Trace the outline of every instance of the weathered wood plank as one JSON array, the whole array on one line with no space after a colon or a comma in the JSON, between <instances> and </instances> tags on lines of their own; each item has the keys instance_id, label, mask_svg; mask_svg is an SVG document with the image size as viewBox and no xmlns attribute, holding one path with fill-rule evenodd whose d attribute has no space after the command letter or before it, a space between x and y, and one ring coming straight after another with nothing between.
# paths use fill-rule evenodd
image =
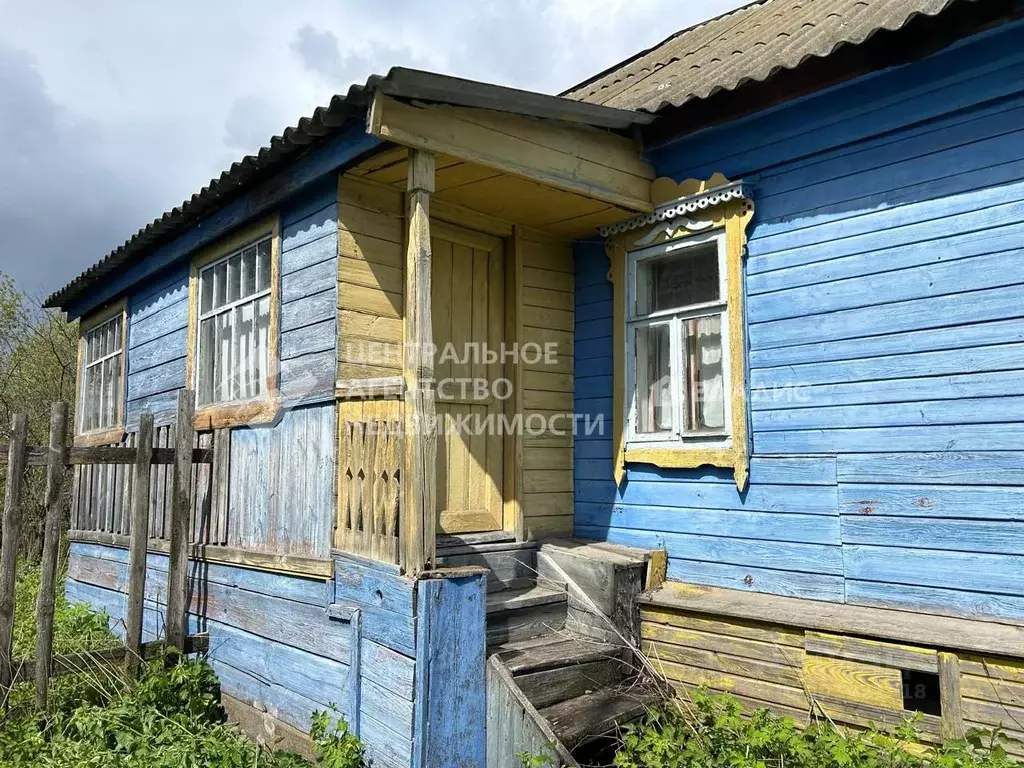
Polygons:
<instances>
[{"instance_id":1,"label":"weathered wood plank","mask_svg":"<svg viewBox=\"0 0 1024 768\"><path fill-rule=\"evenodd\" d=\"M0 690L6 691L12 680L12 658L15 600L16 565L22 525L22 509L25 474L25 450L27 443L28 419L24 414L13 414L11 424L11 441L9 445L6 485L2 525L2 542L0 546Z\"/></svg>"},{"instance_id":2,"label":"weathered wood plank","mask_svg":"<svg viewBox=\"0 0 1024 768\"><path fill-rule=\"evenodd\" d=\"M168 598L166 633L168 645L183 649L187 630L186 605L187 575L189 548L189 526L191 506L190 502L192 454L194 439L193 417L194 411L194 395L190 389L179 390L175 431L175 447L176 457L173 469L170 539L170 560L168 576Z\"/></svg>"},{"instance_id":3,"label":"weathered wood plank","mask_svg":"<svg viewBox=\"0 0 1024 768\"><path fill-rule=\"evenodd\" d=\"M405 356L404 464L399 534L403 568L407 574L414 575L429 566L434 558L436 515L436 467L437 443L433 389L433 359L429 351L433 343L431 312L431 251L429 213L429 200L434 188L434 156L429 152L411 151L409 155L408 196L408 230L406 264L406 290L404 296L405 341L413 347Z\"/></svg>"},{"instance_id":4,"label":"weathered wood plank","mask_svg":"<svg viewBox=\"0 0 1024 768\"><path fill-rule=\"evenodd\" d=\"M865 662L902 669L914 670L935 674L939 673L939 655L933 650L851 637L808 631L805 636L805 646L808 653Z\"/></svg>"},{"instance_id":5,"label":"weathered wood plank","mask_svg":"<svg viewBox=\"0 0 1024 768\"><path fill-rule=\"evenodd\" d=\"M67 427L67 404L57 401L51 408L49 451L46 481L44 539L36 616L35 703L37 710L45 713L47 706L48 684L52 663L54 611L55 593L60 539L62 506L60 496L65 473L61 454L65 444Z\"/></svg>"},{"instance_id":6,"label":"weathered wood plank","mask_svg":"<svg viewBox=\"0 0 1024 768\"><path fill-rule=\"evenodd\" d=\"M129 578L125 636L126 656L126 667L129 675L137 674L142 638L148 537L147 526L149 511L152 454L153 450L153 414L141 414L137 437L136 460L134 468L134 484L131 508L131 525L129 559Z\"/></svg>"},{"instance_id":7,"label":"weathered wood plank","mask_svg":"<svg viewBox=\"0 0 1024 768\"><path fill-rule=\"evenodd\" d=\"M956 654L941 651L938 655L938 669L940 688L940 698L942 726L942 736L946 739L959 739L964 737L965 731L961 693L961 673L958 658Z\"/></svg>"},{"instance_id":8,"label":"weathered wood plank","mask_svg":"<svg viewBox=\"0 0 1024 768\"><path fill-rule=\"evenodd\" d=\"M895 710L903 710L902 677L899 670L861 662L812 655L807 654L804 661L804 681L811 694L824 694L842 700Z\"/></svg>"}]
</instances>

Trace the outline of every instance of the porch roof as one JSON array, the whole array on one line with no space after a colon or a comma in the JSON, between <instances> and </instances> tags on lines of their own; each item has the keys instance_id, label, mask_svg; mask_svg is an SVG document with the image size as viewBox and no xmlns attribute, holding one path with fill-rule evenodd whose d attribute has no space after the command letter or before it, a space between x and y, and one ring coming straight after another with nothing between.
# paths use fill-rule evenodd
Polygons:
<instances>
[{"instance_id":1,"label":"porch roof","mask_svg":"<svg viewBox=\"0 0 1024 768\"><path fill-rule=\"evenodd\" d=\"M336 95L329 103L272 138L267 146L235 163L190 198L141 229L124 243L45 300L45 307L67 307L104 279L145 253L173 239L282 169L289 163L323 145L329 138L358 121L364 121L376 94L427 104L442 104L487 110L525 117L559 121L626 134L632 126L649 123L654 119L651 115L577 101L570 99L395 66L385 76L373 75L363 84L352 85L345 95Z\"/></svg>"}]
</instances>

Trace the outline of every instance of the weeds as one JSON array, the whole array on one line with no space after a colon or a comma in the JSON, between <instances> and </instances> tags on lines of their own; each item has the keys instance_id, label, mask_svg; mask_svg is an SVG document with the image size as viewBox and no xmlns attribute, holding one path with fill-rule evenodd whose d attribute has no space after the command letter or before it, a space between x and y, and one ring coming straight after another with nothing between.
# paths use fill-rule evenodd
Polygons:
<instances>
[{"instance_id":1,"label":"weeds","mask_svg":"<svg viewBox=\"0 0 1024 768\"><path fill-rule=\"evenodd\" d=\"M691 706L687 712L671 706L653 710L637 724L626 727L614 763L617 768L927 768L1018 768L1000 744L1006 738L998 733L971 731L965 739L952 740L935 747L922 745L913 718L890 733L873 728L863 731L839 728L829 722L816 722L801 731L791 718L776 716L766 709L759 709L750 717L741 716L741 704L732 696L697 690L691 694Z\"/></svg>"}]
</instances>

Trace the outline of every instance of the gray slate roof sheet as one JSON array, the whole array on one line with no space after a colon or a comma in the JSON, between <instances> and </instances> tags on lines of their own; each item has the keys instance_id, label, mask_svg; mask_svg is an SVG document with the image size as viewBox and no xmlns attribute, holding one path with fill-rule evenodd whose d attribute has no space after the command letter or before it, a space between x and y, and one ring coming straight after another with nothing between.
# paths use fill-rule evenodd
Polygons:
<instances>
[{"instance_id":1,"label":"gray slate roof sheet","mask_svg":"<svg viewBox=\"0 0 1024 768\"><path fill-rule=\"evenodd\" d=\"M654 113L748 83L763 81L779 70L794 69L812 57L824 58L844 44L860 44L880 30L898 30L918 15L936 16L957 0L761 0L673 35L660 44L565 92L564 96L606 106Z\"/></svg>"}]
</instances>

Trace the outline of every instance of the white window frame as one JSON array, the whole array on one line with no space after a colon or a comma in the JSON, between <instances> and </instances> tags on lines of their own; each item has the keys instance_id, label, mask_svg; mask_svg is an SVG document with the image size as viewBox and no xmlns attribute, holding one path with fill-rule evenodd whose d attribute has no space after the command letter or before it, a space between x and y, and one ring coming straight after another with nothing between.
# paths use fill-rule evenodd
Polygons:
<instances>
[{"instance_id":1,"label":"white window frame","mask_svg":"<svg viewBox=\"0 0 1024 768\"><path fill-rule=\"evenodd\" d=\"M627 281L625 321L626 355L626 447L687 449L730 448L732 444L731 427L732 423L731 366L728 270L725 230L717 230L711 233L691 236L628 252L626 274ZM685 370L681 340L682 321L718 313L721 317L724 424L723 429L696 433L684 431L678 404L685 401ZM714 242L717 247L719 278L719 300L684 306L640 315L636 311L639 282L639 267L642 263L677 254L688 249ZM636 329L667 322L670 326L670 374L672 378L672 427L669 433L642 433L637 431L638 409L636 357Z\"/></svg>"},{"instance_id":2,"label":"white window frame","mask_svg":"<svg viewBox=\"0 0 1024 768\"><path fill-rule=\"evenodd\" d=\"M82 330L80 342L82 346L77 425L79 434L84 435L99 433L118 428L122 422L123 399L126 385L124 360L125 348L125 318L123 308L114 314ZM98 368L100 379L99 389L101 400L104 395L105 387L105 362L118 357L119 385L117 391L113 392L113 420L109 422L85 429L85 421L88 409L87 403L89 371ZM89 337L95 335L115 322L120 324L119 331L116 335L117 349L92 362L87 362L87 354ZM100 415L104 411L102 402L100 402Z\"/></svg>"},{"instance_id":3,"label":"white window frame","mask_svg":"<svg viewBox=\"0 0 1024 768\"><path fill-rule=\"evenodd\" d=\"M271 356L274 346L271 341L273 331L274 271L274 233L267 233L198 268L196 285L195 368L192 382L195 394L197 408L204 409L265 400L273 394L269 379L272 368ZM264 367L266 374L262 379L260 393L248 398L217 400L200 404L200 379L202 375L202 329L204 321L229 313L235 313L237 307L248 304L255 305L265 297L269 300L268 321L268 337L265 352L267 357ZM250 248L257 247L265 241L269 242L268 257L270 261L268 283L266 288L203 313L203 275ZM238 337L238 321L232 323L232 349L237 351ZM237 376L239 372L232 370L232 376ZM258 372L255 380L261 380ZM256 271L258 276L259 270L257 261ZM254 308L253 323L256 317Z\"/></svg>"}]
</instances>

